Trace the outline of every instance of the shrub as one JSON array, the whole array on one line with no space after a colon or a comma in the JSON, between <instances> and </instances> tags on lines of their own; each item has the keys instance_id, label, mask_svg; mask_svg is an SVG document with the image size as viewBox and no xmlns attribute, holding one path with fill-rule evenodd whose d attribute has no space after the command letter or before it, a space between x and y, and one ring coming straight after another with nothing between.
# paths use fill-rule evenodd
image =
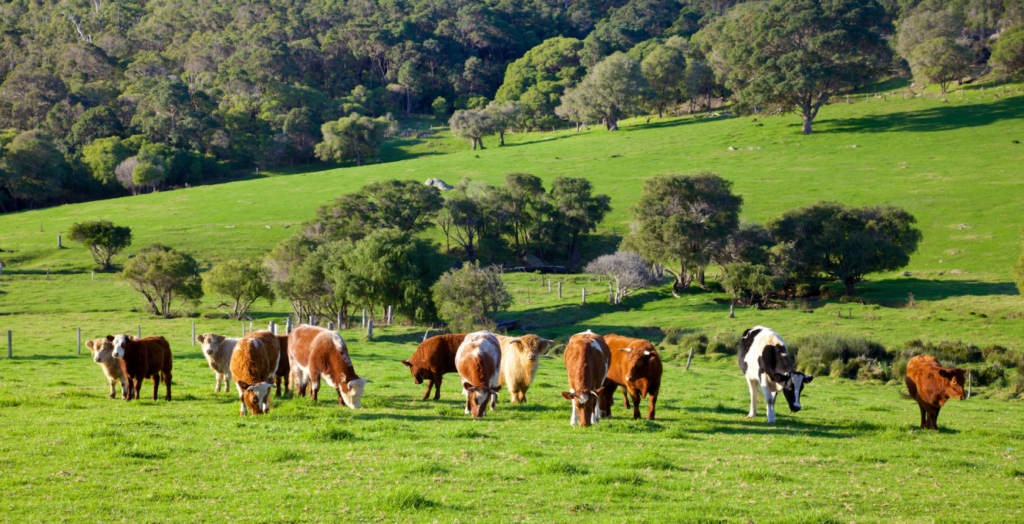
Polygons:
<instances>
[{"instance_id":1,"label":"shrub","mask_svg":"<svg viewBox=\"0 0 1024 524\"><path fill-rule=\"evenodd\" d=\"M805 298L809 297L813 295L814 291L812 286L808 284L798 284L795 289L794 293L796 297L801 298Z\"/></svg>"},{"instance_id":2,"label":"shrub","mask_svg":"<svg viewBox=\"0 0 1024 524\"><path fill-rule=\"evenodd\" d=\"M906 342L903 352L908 358L916 355L925 354L933 356L944 366L950 367L963 364L980 362L984 359L982 350L975 345L961 341L942 341L937 344L929 342L922 342L919 338Z\"/></svg>"},{"instance_id":3,"label":"shrub","mask_svg":"<svg viewBox=\"0 0 1024 524\"><path fill-rule=\"evenodd\" d=\"M75 223L68 232L71 239L84 245L90 252L95 261L104 271L112 268L111 258L130 246L132 241L132 232L130 227L116 226L110 221L101 220L91 222Z\"/></svg>"},{"instance_id":4,"label":"shrub","mask_svg":"<svg viewBox=\"0 0 1024 524\"><path fill-rule=\"evenodd\" d=\"M609 297L613 304L619 305L625 297L637 291L651 287L657 284L658 280L647 263L637 254L624 251L619 251L613 254L601 256L591 262L585 267L584 272L588 274L606 276L614 282L614 294Z\"/></svg>"},{"instance_id":5,"label":"shrub","mask_svg":"<svg viewBox=\"0 0 1024 524\"><path fill-rule=\"evenodd\" d=\"M740 304L755 304L767 302L769 296L781 288L781 279L772 275L766 266L743 263L729 264L726 269L728 275L723 282L724 289Z\"/></svg>"},{"instance_id":6,"label":"shrub","mask_svg":"<svg viewBox=\"0 0 1024 524\"><path fill-rule=\"evenodd\" d=\"M509 308L514 302L514 298L505 286L500 274L495 269L481 268L478 263L466 264L459 270L452 270L444 274L432 288L433 297L441 317L449 321L454 332L468 332L475 331L474 324L483 323L485 328L490 325L496 312Z\"/></svg>"},{"instance_id":7,"label":"shrub","mask_svg":"<svg viewBox=\"0 0 1024 524\"><path fill-rule=\"evenodd\" d=\"M837 334L821 333L794 340L789 346L791 358L795 358L798 369L808 374L822 373L826 368L831 376L855 378L859 369L871 360L876 361L888 358L888 353L882 344L859 337L851 337Z\"/></svg>"},{"instance_id":8,"label":"shrub","mask_svg":"<svg viewBox=\"0 0 1024 524\"><path fill-rule=\"evenodd\" d=\"M1002 387L1006 385L1005 375L1006 373L1006 368L997 363L995 364L987 364L968 367L968 371L971 375L971 384L978 386L989 386Z\"/></svg>"},{"instance_id":9,"label":"shrub","mask_svg":"<svg viewBox=\"0 0 1024 524\"><path fill-rule=\"evenodd\" d=\"M136 257L128 261L122 273L122 278L147 301L147 310L155 314L170 318L181 311L183 304L173 310L176 301L197 301L203 296L202 281L195 258L185 253L156 243L148 248L141 250Z\"/></svg>"},{"instance_id":10,"label":"shrub","mask_svg":"<svg viewBox=\"0 0 1024 524\"><path fill-rule=\"evenodd\" d=\"M237 320L242 320L253 302L261 298L266 298L272 306L275 296L271 288L270 271L258 260L230 260L213 267L207 274L202 285L206 293L226 296L233 300L231 307L230 318Z\"/></svg>"}]
</instances>

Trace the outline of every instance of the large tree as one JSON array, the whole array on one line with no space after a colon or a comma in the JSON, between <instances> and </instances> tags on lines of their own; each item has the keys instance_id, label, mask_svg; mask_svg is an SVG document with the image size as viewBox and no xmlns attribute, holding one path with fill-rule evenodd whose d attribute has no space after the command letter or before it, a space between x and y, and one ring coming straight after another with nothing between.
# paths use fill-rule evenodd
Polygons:
<instances>
[{"instance_id":1,"label":"large tree","mask_svg":"<svg viewBox=\"0 0 1024 524\"><path fill-rule=\"evenodd\" d=\"M539 177L525 173L511 173L505 176L504 184L500 189L501 194L499 200L503 207L507 218L509 232L514 242L515 251L517 256L522 256L530 251L530 230L535 221L540 219L543 208L542 204L546 196L542 181Z\"/></svg>"},{"instance_id":2,"label":"large tree","mask_svg":"<svg viewBox=\"0 0 1024 524\"><path fill-rule=\"evenodd\" d=\"M449 121L449 125L453 134L470 140L471 144L473 150L481 149L485 149L482 139L485 135L491 134L495 132L495 125L490 113L484 110L467 109L455 111Z\"/></svg>"},{"instance_id":3,"label":"large tree","mask_svg":"<svg viewBox=\"0 0 1024 524\"><path fill-rule=\"evenodd\" d=\"M390 179L367 184L354 193L340 195L333 203L318 208L314 220L310 223L311 233L336 238L361 239L374 229L391 228L409 232L421 231L432 224L434 216L441 208L442 202L439 189L411 180L398 180Z\"/></svg>"},{"instance_id":4,"label":"large tree","mask_svg":"<svg viewBox=\"0 0 1024 524\"><path fill-rule=\"evenodd\" d=\"M1024 76L1024 25L1018 25L1001 33L998 40L993 48L991 60L1008 74L1015 76ZM1020 10L1024 13L1024 4Z\"/></svg>"},{"instance_id":5,"label":"large tree","mask_svg":"<svg viewBox=\"0 0 1024 524\"><path fill-rule=\"evenodd\" d=\"M564 245L566 259L571 267L580 264L580 247L583 235L596 231L597 226L611 210L611 197L603 194L593 194L593 187L590 181L581 177L557 177L553 182L551 192L552 208L549 214L549 220L559 223L560 229L564 234L560 242Z\"/></svg>"},{"instance_id":6,"label":"large tree","mask_svg":"<svg viewBox=\"0 0 1024 524\"><path fill-rule=\"evenodd\" d=\"M100 267L102 271L110 270L112 267L111 258L131 245L132 239L132 233L131 228L123 226L115 226L112 222L104 220L74 223L68 233L71 239L82 244L89 250L95 261Z\"/></svg>"},{"instance_id":7,"label":"large tree","mask_svg":"<svg viewBox=\"0 0 1024 524\"><path fill-rule=\"evenodd\" d=\"M713 173L702 172L691 175L667 175L650 178L644 182L639 200L633 207L634 219L631 233L625 238L624 247L641 255L649 262L666 265L665 270L674 276L674 291L686 291L695 276L702 285L704 270L716 251L738 227L743 198L732 193L732 183ZM670 264L677 264L678 270L670 269Z\"/></svg>"},{"instance_id":8,"label":"large tree","mask_svg":"<svg viewBox=\"0 0 1024 524\"><path fill-rule=\"evenodd\" d=\"M498 311L509 308L514 302L514 297L504 284L500 272L493 268L481 268L478 263L469 263L457 270L451 270L443 274L432 287L433 300L437 307L439 317L448 321L450 329L456 332L470 332L482 329L493 330L493 322Z\"/></svg>"},{"instance_id":9,"label":"large tree","mask_svg":"<svg viewBox=\"0 0 1024 524\"><path fill-rule=\"evenodd\" d=\"M790 211L770 224L773 237L780 242L790 242L797 256L797 271L806 275L823 274L841 281L845 285L848 296L856 293L855 284L863 280L866 274L897 270L907 265L922 238L921 232L913 226L917 222L914 216L902 209L890 206L874 206L855 208L836 202L820 202L809 206Z\"/></svg>"},{"instance_id":10,"label":"large tree","mask_svg":"<svg viewBox=\"0 0 1024 524\"><path fill-rule=\"evenodd\" d=\"M273 303L275 297L271 284L269 269L260 260L229 260L215 266L208 272L203 280L203 286L206 293L213 295L222 295L228 297L233 303L222 303L221 307L230 307L230 318L236 320L242 320L253 303L257 300L263 298Z\"/></svg>"},{"instance_id":11,"label":"large tree","mask_svg":"<svg viewBox=\"0 0 1024 524\"><path fill-rule=\"evenodd\" d=\"M136 291L146 300L146 309L151 313L169 318L174 317L185 304L199 300L203 296L202 281L196 260L186 253L159 244L155 244L142 250L126 263L121 275L125 282ZM174 305L181 301L176 309Z\"/></svg>"},{"instance_id":12,"label":"large tree","mask_svg":"<svg viewBox=\"0 0 1024 524\"><path fill-rule=\"evenodd\" d=\"M611 131L618 130L618 120L642 112L642 102L649 96L649 87L639 61L621 52L616 52L595 65L579 85L567 91L563 98L562 104L555 112L565 120L580 122L580 116L595 116Z\"/></svg>"},{"instance_id":13,"label":"large tree","mask_svg":"<svg viewBox=\"0 0 1024 524\"><path fill-rule=\"evenodd\" d=\"M686 84L687 61L684 53L687 46L685 40L677 36L671 38L665 43L654 48L641 62L642 71L651 89L653 103L657 109L659 118L663 116L664 110L667 105L677 102L681 97L681 93Z\"/></svg>"},{"instance_id":14,"label":"large tree","mask_svg":"<svg viewBox=\"0 0 1024 524\"><path fill-rule=\"evenodd\" d=\"M950 37L937 37L917 45L911 53L909 61L914 76L925 84L930 83L938 84L944 97L950 83L962 77L973 64L973 52Z\"/></svg>"},{"instance_id":15,"label":"large tree","mask_svg":"<svg viewBox=\"0 0 1024 524\"><path fill-rule=\"evenodd\" d=\"M859 86L871 79L891 62L889 48L883 38L893 30L883 7L875 0L773 0L760 11L753 9L740 16L726 18L721 29L721 38L712 45L722 45L727 52L723 64L726 68L727 85L737 94L742 107L749 109L760 107L774 108L784 112L797 111L802 116L804 134L812 133L812 124L822 105L841 91Z\"/></svg>"},{"instance_id":16,"label":"large tree","mask_svg":"<svg viewBox=\"0 0 1024 524\"><path fill-rule=\"evenodd\" d=\"M42 131L34 130L19 133L8 146L0 163L0 185L11 196L16 210L18 201L26 202L30 206L59 196L64 182L70 171L70 167L61 153L54 145L49 135Z\"/></svg>"},{"instance_id":17,"label":"large tree","mask_svg":"<svg viewBox=\"0 0 1024 524\"><path fill-rule=\"evenodd\" d=\"M325 161L335 161L354 160L357 166L362 166L367 157L377 154L389 123L383 118L376 119L353 113L334 122L326 122L321 128L323 141L315 146L315 150L317 157Z\"/></svg>"}]
</instances>

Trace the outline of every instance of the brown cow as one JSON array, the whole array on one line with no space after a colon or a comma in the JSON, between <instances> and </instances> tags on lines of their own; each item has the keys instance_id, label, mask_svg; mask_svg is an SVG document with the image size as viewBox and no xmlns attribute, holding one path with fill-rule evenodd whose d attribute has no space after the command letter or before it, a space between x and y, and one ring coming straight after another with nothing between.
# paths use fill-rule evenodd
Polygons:
<instances>
[{"instance_id":1,"label":"brown cow","mask_svg":"<svg viewBox=\"0 0 1024 524\"><path fill-rule=\"evenodd\" d=\"M230 371L238 392L241 403L240 416L246 415L248 409L257 415L268 413L270 408L269 392L277 370L280 357L280 344L277 336L268 331L252 332L240 339L233 351L230 363Z\"/></svg>"},{"instance_id":2,"label":"brown cow","mask_svg":"<svg viewBox=\"0 0 1024 524\"><path fill-rule=\"evenodd\" d=\"M289 380L291 369L288 354L288 335L275 335L278 341L280 349L280 357L278 361L278 365L275 378L276 378L277 396L281 398L281 388L282 380L284 383L284 391L286 396L289 392Z\"/></svg>"},{"instance_id":3,"label":"brown cow","mask_svg":"<svg viewBox=\"0 0 1024 524\"><path fill-rule=\"evenodd\" d=\"M138 399L143 380L149 377L153 382L153 401L157 400L158 389L161 379L166 383L166 401L171 401L171 383L172 357L169 344L164 337L155 337L137 338L124 334L118 334L105 337L114 345L113 356L121 360L122 369L127 378L129 390L126 400Z\"/></svg>"},{"instance_id":4,"label":"brown cow","mask_svg":"<svg viewBox=\"0 0 1024 524\"><path fill-rule=\"evenodd\" d=\"M604 338L589 331L574 335L567 344L564 356L570 391L562 392L562 396L573 403L571 425L589 426L599 421L598 399L602 392L611 360L611 352Z\"/></svg>"},{"instance_id":5,"label":"brown cow","mask_svg":"<svg viewBox=\"0 0 1024 524\"><path fill-rule=\"evenodd\" d=\"M113 357L113 345L108 339L98 339L87 341L86 345L91 351L94 361L99 364L110 386L110 399L116 398L116 384L121 383L122 398L127 398L127 380L121 367L120 361Z\"/></svg>"},{"instance_id":6,"label":"brown cow","mask_svg":"<svg viewBox=\"0 0 1024 524\"><path fill-rule=\"evenodd\" d=\"M487 404L490 399L491 411L495 410L497 394L501 387L498 383L501 370L501 355L500 346L496 338L490 332L482 331L466 335L456 355L456 364L463 386L463 393L466 397L465 414L471 414L473 418L483 417L486 413Z\"/></svg>"},{"instance_id":7,"label":"brown cow","mask_svg":"<svg viewBox=\"0 0 1024 524\"><path fill-rule=\"evenodd\" d=\"M402 363L409 368L417 386L425 380L429 383L422 400L426 400L430 397L431 388L435 388L434 400L439 400L443 376L444 374L458 371L455 364L456 354L467 334L448 334L429 338L420 344L409 360L403 360Z\"/></svg>"},{"instance_id":8,"label":"brown cow","mask_svg":"<svg viewBox=\"0 0 1024 524\"><path fill-rule=\"evenodd\" d=\"M338 333L317 326L301 325L291 332L288 337L288 354L293 375L293 387L297 389L299 396L305 396L307 385L311 385L311 399L317 402L321 376L325 379L329 385L337 389L339 405L356 409L360 408L365 385L372 382L357 375L351 362L345 342Z\"/></svg>"},{"instance_id":9,"label":"brown cow","mask_svg":"<svg viewBox=\"0 0 1024 524\"><path fill-rule=\"evenodd\" d=\"M918 402L921 414L921 428L938 430L937 419L940 410L950 397L965 400L964 386L966 370L959 368L943 368L936 359L929 355L919 355L912 358L908 363L905 381L911 397Z\"/></svg>"},{"instance_id":10,"label":"brown cow","mask_svg":"<svg viewBox=\"0 0 1024 524\"><path fill-rule=\"evenodd\" d=\"M641 419L639 406L640 399L650 395L650 402L647 416L647 420L654 420L656 402L661 382L663 367L658 353L648 340L630 338L611 334L604 337L612 353L612 359L602 394L599 400L601 416L610 417L616 387L623 387L624 405L628 409L632 398L633 419Z\"/></svg>"}]
</instances>

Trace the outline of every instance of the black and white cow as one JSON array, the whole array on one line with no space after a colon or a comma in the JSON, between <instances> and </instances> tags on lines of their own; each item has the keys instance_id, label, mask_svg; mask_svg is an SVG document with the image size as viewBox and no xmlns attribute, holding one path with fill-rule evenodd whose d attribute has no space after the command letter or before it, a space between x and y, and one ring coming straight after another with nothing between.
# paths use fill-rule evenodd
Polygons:
<instances>
[{"instance_id":1,"label":"black and white cow","mask_svg":"<svg viewBox=\"0 0 1024 524\"><path fill-rule=\"evenodd\" d=\"M814 377L796 371L789 357L785 343L777 333L767 327L757 326L743 332L738 355L739 368L744 372L750 392L750 409L747 418L754 418L756 414L756 400L758 387L763 393L767 406L767 423L775 423L775 412L774 405L778 392L783 392L792 412L797 412L801 409L800 394L804 385L810 383Z\"/></svg>"}]
</instances>

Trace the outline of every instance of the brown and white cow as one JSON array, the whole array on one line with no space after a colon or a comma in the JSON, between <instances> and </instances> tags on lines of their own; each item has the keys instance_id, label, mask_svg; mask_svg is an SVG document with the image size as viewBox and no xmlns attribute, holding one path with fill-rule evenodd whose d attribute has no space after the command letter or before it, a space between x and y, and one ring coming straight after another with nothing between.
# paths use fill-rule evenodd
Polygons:
<instances>
[{"instance_id":1,"label":"brown and white cow","mask_svg":"<svg viewBox=\"0 0 1024 524\"><path fill-rule=\"evenodd\" d=\"M280 356L276 373L276 385L277 389L276 396L281 397L282 393L281 386L283 380L284 386L284 392L286 396L289 392L289 381L291 373L291 369L288 354L288 335L275 335L279 343L280 349Z\"/></svg>"},{"instance_id":2,"label":"brown and white cow","mask_svg":"<svg viewBox=\"0 0 1024 524\"><path fill-rule=\"evenodd\" d=\"M945 368L931 355L919 355L912 358L907 365L905 381L910 395L919 405L921 417L921 428L938 430L937 419L940 410L949 398L965 399L964 385L966 370L959 368Z\"/></svg>"},{"instance_id":3,"label":"brown and white cow","mask_svg":"<svg viewBox=\"0 0 1024 524\"><path fill-rule=\"evenodd\" d=\"M422 400L426 400L430 397L431 388L435 388L434 400L439 400L443 375L458 371L455 364L455 358L459 348L467 334L447 334L429 338L419 345L417 349L409 359L401 361L410 371L417 386L426 380L428 386Z\"/></svg>"},{"instance_id":4,"label":"brown and white cow","mask_svg":"<svg viewBox=\"0 0 1024 524\"><path fill-rule=\"evenodd\" d=\"M568 341L564 355L570 391L561 393L563 397L571 402L573 407L570 423L574 425L588 426L599 421L598 399L601 394L611 361L611 352L603 337L589 331L577 334Z\"/></svg>"},{"instance_id":5,"label":"brown and white cow","mask_svg":"<svg viewBox=\"0 0 1024 524\"><path fill-rule=\"evenodd\" d=\"M230 362L230 371L238 392L241 404L239 416L245 416L250 409L256 415L268 413L270 408L269 390L272 388L280 357L280 344L277 336L268 331L259 331L248 334L239 340L233 352Z\"/></svg>"},{"instance_id":6,"label":"brown and white cow","mask_svg":"<svg viewBox=\"0 0 1024 524\"><path fill-rule=\"evenodd\" d=\"M465 413L475 418L484 417L489 399L492 412L496 407L497 394L501 387L498 383L501 370L501 353L499 343L493 334L484 331L466 335L456 354L456 366L463 384L463 393L466 397Z\"/></svg>"},{"instance_id":7,"label":"brown and white cow","mask_svg":"<svg viewBox=\"0 0 1024 524\"><path fill-rule=\"evenodd\" d=\"M337 390L339 404L354 409L360 409L365 385L373 381L357 376L353 366L345 342L338 333L316 326L302 325L293 330L288 336L288 353L293 379L293 387L297 389L299 396L305 396L307 386L311 386L311 399L317 402L321 378Z\"/></svg>"},{"instance_id":8,"label":"brown and white cow","mask_svg":"<svg viewBox=\"0 0 1024 524\"><path fill-rule=\"evenodd\" d=\"M526 394L537 372L541 353L547 350L552 341L530 334L520 337L512 337L495 335L500 345L501 353L501 371L499 383L508 387L511 403L526 402Z\"/></svg>"},{"instance_id":9,"label":"brown and white cow","mask_svg":"<svg viewBox=\"0 0 1024 524\"><path fill-rule=\"evenodd\" d=\"M232 379L230 368L231 358L236 345L240 339L236 338L230 338L212 333L206 333L195 337L200 344L202 352L210 367L215 373L216 377L215 392L220 392L222 383L224 392L228 392Z\"/></svg>"},{"instance_id":10,"label":"brown and white cow","mask_svg":"<svg viewBox=\"0 0 1024 524\"><path fill-rule=\"evenodd\" d=\"M152 400L156 400L161 379L165 382L167 402L171 400L171 387L172 357L169 344L164 337L152 337L138 338L123 334L106 336L113 346L113 356L120 360L122 369L127 378L129 388L126 400L138 399L143 380L149 377L153 382L153 393Z\"/></svg>"},{"instance_id":11,"label":"brown and white cow","mask_svg":"<svg viewBox=\"0 0 1024 524\"><path fill-rule=\"evenodd\" d=\"M641 419L639 406L640 398L650 395L650 402L647 416L647 420L654 420L656 402L660 388L663 369L659 354L649 341L610 334L603 336L612 353L611 363L600 400L601 416L610 417L616 388L622 386L625 407L630 409L630 399L632 399L633 419Z\"/></svg>"},{"instance_id":12,"label":"brown and white cow","mask_svg":"<svg viewBox=\"0 0 1024 524\"><path fill-rule=\"evenodd\" d=\"M113 399L116 398L116 385L120 382L122 393L122 398L126 398L128 390L126 377L121 367L120 361L113 357L113 346L111 342L105 338L103 339L91 340L86 342L86 346L90 349L94 362L99 364L110 386L110 393L109 398Z\"/></svg>"}]
</instances>

